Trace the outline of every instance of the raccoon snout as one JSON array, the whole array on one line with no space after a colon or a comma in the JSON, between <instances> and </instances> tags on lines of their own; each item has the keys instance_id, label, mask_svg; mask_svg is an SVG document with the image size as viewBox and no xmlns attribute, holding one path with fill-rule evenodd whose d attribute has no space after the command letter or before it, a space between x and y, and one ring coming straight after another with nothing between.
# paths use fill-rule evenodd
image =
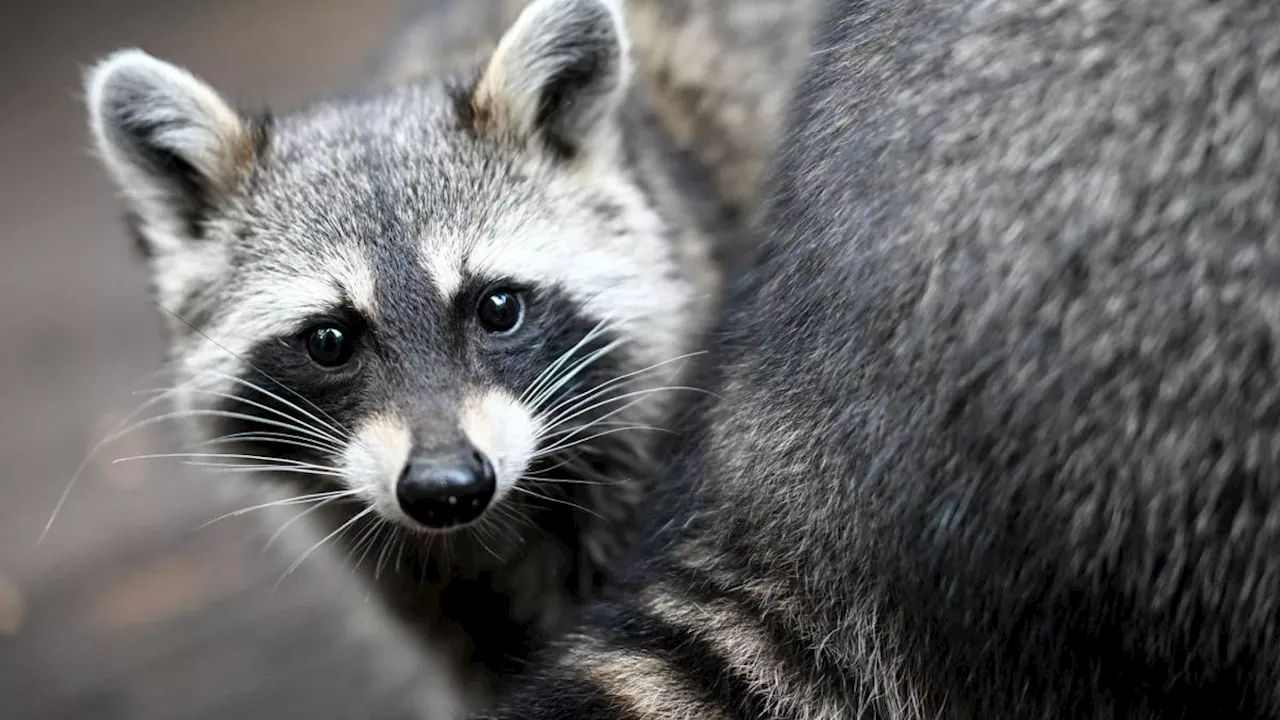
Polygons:
<instances>
[{"instance_id":1,"label":"raccoon snout","mask_svg":"<svg viewBox=\"0 0 1280 720\"><path fill-rule=\"evenodd\" d=\"M497 484L493 465L484 454L467 442L452 447L427 451L414 451L410 456L397 482L396 489L397 500L404 513L414 520L429 528L439 530L469 523L479 518L494 498Z\"/></svg>"}]
</instances>

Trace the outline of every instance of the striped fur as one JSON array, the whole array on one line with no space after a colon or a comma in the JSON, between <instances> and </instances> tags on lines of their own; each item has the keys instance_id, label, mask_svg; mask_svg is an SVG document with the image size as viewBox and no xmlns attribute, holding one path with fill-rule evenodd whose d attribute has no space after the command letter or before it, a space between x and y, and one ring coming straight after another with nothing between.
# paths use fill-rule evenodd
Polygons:
<instances>
[{"instance_id":1,"label":"striped fur","mask_svg":"<svg viewBox=\"0 0 1280 720\"><path fill-rule=\"evenodd\" d=\"M924 0L916 2L836 0L813 55L773 174L762 264L735 290L716 337L720 367L707 382L721 397L701 408L661 486L668 495L626 575L497 717L514 718L1278 718L1280 703L1280 276L1280 6L1267 0Z\"/></svg>"},{"instance_id":2,"label":"striped fur","mask_svg":"<svg viewBox=\"0 0 1280 720\"><path fill-rule=\"evenodd\" d=\"M119 187L153 271L155 299L169 321L176 404L194 451L256 460L255 487L301 502L316 535L359 566L397 622L455 667L461 698L441 698L438 707L482 706L522 669L528 651L563 628L583 598L595 593L626 546L674 418L690 389L683 380L720 300L724 247L749 251L748 239L717 192L713 177L663 126L633 71L633 44L616 0L536 0L513 22L487 27L504 41L407 83L370 87L271 117L246 115L191 73L137 50L114 53L86 76L90 123L101 159ZM416 522L403 509L396 485L414 455L465 444L493 466L497 487L484 515L466 527L436 531ZM516 287L528 303L519 335L504 339L480 330L475 310L488 287ZM308 332L337 324L358 342L350 363L330 370L308 357ZM348 492L341 501L315 501L325 492Z\"/></svg>"}]
</instances>

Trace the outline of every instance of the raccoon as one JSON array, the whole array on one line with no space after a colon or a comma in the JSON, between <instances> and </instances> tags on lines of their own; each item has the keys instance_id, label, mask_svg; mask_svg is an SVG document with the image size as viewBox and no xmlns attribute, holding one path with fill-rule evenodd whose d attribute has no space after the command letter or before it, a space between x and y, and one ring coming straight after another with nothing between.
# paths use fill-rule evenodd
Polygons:
<instances>
[{"instance_id":1,"label":"raccoon","mask_svg":"<svg viewBox=\"0 0 1280 720\"><path fill-rule=\"evenodd\" d=\"M721 274L714 258L716 244L741 235L724 213L708 173L663 131L633 80L631 43L620 8L612 0L536 0L519 15L487 56L461 70L387 88L356 92L281 115L243 112L189 72L134 49L111 54L86 74L87 104L95 146L127 203L133 229L150 258L156 303L165 311L177 384L171 395L195 447L190 456L260 474L320 525L325 543L348 550L398 618L453 656L484 697L521 669L526 652L566 622L577 603L601 584L627 537L673 417L689 393L682 380L716 308Z\"/></svg>"},{"instance_id":2,"label":"raccoon","mask_svg":"<svg viewBox=\"0 0 1280 720\"><path fill-rule=\"evenodd\" d=\"M824 0L625 0L624 9L636 50L637 78L656 116L674 141L711 171L718 197L732 212L752 216L759 207L762 168L774 150L788 98L811 45L810 36ZM401 29L374 64L371 74L378 82L394 85L470 62L498 42L497 30L506 27L530 0L446 0L442 2L410 1L399 25ZM725 262L747 264L743 247L732 246L736 255Z\"/></svg>"},{"instance_id":3,"label":"raccoon","mask_svg":"<svg viewBox=\"0 0 1280 720\"><path fill-rule=\"evenodd\" d=\"M771 181L761 265L732 290L714 339L719 368L705 382L718 395L694 414L671 468L661 476L651 541L497 718L1278 718L1280 703L1280 315L1280 5L1263 0L991 0L834 1L794 104Z\"/></svg>"}]
</instances>

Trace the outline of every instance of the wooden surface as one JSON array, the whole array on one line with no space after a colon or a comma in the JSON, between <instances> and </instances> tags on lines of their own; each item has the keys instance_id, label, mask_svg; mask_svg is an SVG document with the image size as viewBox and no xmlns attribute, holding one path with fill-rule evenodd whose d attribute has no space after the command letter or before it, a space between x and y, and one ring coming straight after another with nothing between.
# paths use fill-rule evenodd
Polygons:
<instances>
[{"instance_id":1,"label":"wooden surface","mask_svg":"<svg viewBox=\"0 0 1280 720\"><path fill-rule=\"evenodd\" d=\"M174 464L109 464L117 456L174 449L163 432L145 432L103 453L82 476L44 543L36 542L65 485L89 447L141 399L129 391L146 387L163 354L158 315L147 301L145 270L131 253L107 179L88 154L78 73L98 55L131 44L188 66L249 105L287 106L342 86L362 66L397 9L394 0L190 0L60 0L0 5L0 377L0 699L1 720L407 717L408 687L422 670L393 645L394 633L378 624L349 578L310 561L275 588L294 548L263 556L264 526L254 519L233 519L197 529L230 507L217 493L225 477L182 473Z\"/></svg>"}]
</instances>

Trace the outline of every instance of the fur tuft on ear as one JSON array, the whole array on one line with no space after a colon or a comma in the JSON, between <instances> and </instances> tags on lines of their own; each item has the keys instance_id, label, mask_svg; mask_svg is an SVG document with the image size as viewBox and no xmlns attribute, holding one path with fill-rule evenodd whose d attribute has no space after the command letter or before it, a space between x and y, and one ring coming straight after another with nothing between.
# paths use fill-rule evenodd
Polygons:
<instances>
[{"instance_id":1,"label":"fur tuft on ear","mask_svg":"<svg viewBox=\"0 0 1280 720\"><path fill-rule=\"evenodd\" d=\"M257 162L263 138L253 124L241 117L217 92L185 70L155 58L141 50L120 50L106 57L86 73L85 80L89 121L99 155L144 227L154 228L164 234L198 238L210 207L235 188Z\"/></svg>"},{"instance_id":2,"label":"fur tuft on ear","mask_svg":"<svg viewBox=\"0 0 1280 720\"><path fill-rule=\"evenodd\" d=\"M620 0L536 0L527 7L501 39L472 95L472 120L478 133L527 140L537 137L562 154L573 155L608 137L631 78L630 42L627 35Z\"/></svg>"}]
</instances>

